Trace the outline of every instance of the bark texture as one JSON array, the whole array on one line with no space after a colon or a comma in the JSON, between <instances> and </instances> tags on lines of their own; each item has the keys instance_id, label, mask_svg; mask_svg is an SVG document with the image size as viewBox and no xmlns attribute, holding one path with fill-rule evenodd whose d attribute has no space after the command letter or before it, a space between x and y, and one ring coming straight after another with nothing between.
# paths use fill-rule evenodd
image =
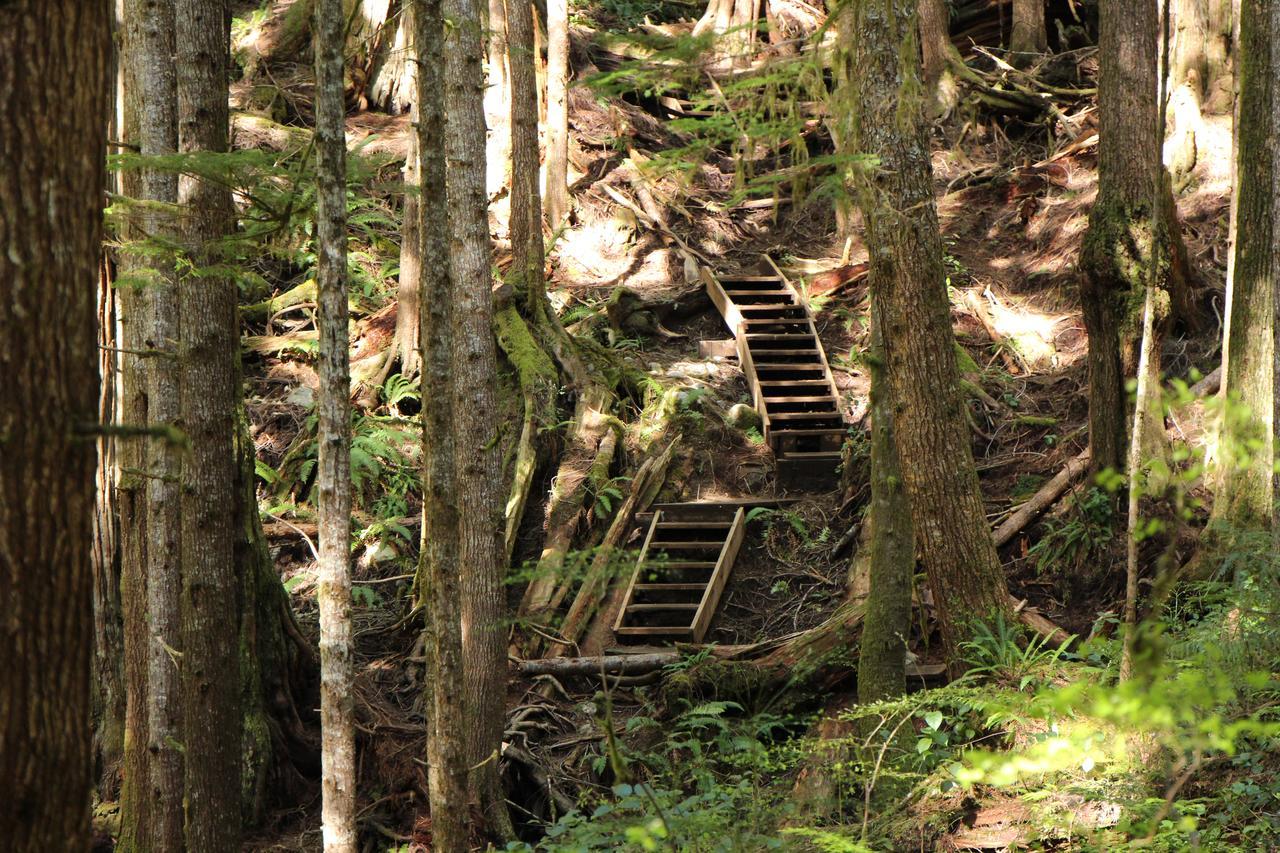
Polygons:
<instances>
[{"instance_id":1,"label":"bark texture","mask_svg":"<svg viewBox=\"0 0 1280 853\"><path fill-rule=\"evenodd\" d=\"M457 513L451 341L454 305L448 261L450 249L449 206L446 201L444 102L444 29L440 0L421 0L415 21L415 47L418 59L418 105L417 146L421 187L418 228L420 257L436 259L434 263L421 264L419 285L422 353L423 447L423 538L417 584L426 614L424 641L429 670L427 702L429 785L433 845L443 853L459 853L468 849L467 758L464 728L460 722L465 719L459 584L460 563Z\"/></svg>"},{"instance_id":2,"label":"bark texture","mask_svg":"<svg viewBox=\"0 0 1280 853\"><path fill-rule=\"evenodd\" d=\"M1272 72L1274 41L1268 4L1260 0L1241 0L1240 88L1237 127L1237 216L1224 356L1223 390L1231 404L1221 427L1216 459L1221 470L1212 519L1226 528L1228 542L1233 532L1268 528L1273 512L1272 469L1275 453L1274 440L1276 299L1275 276L1277 272L1274 214L1275 174L1273 128L1276 86ZM1248 414L1235 410L1237 404L1248 408Z\"/></svg>"},{"instance_id":3,"label":"bark texture","mask_svg":"<svg viewBox=\"0 0 1280 853\"><path fill-rule=\"evenodd\" d=\"M226 741L242 730L239 656L228 651L240 648L241 582L237 572L236 415L239 408L237 291L234 280L212 268L224 260L222 249L233 225L230 192L215 183L184 175L179 182L185 250L197 273L183 276L178 285L182 330L179 359L182 424L190 443L182 484L182 698L184 727L187 848L195 851L234 850L240 842L241 752ZM225 0L175 0L179 150L184 153L227 151L229 19Z\"/></svg>"},{"instance_id":4,"label":"bark texture","mask_svg":"<svg viewBox=\"0 0 1280 853\"><path fill-rule=\"evenodd\" d=\"M120 848L127 853L151 848L148 785L148 667L146 519L146 439L135 438L116 442L119 464L116 483L116 497L120 529L121 599L126 707L122 775ZM148 424L145 362L138 354L145 350L150 318L151 289L134 286L119 287L120 315L120 346L127 351L120 354L120 421L137 426ZM140 78L142 31L142 0L125 0L121 5L122 51L119 110L122 140L141 148L140 129L143 111ZM121 172L119 189L126 197L137 198L142 194L142 170L130 169ZM129 278L142 263L126 251L120 256L120 273ZM126 242L141 237L139 223L125 222L119 235Z\"/></svg>"},{"instance_id":5,"label":"bark texture","mask_svg":"<svg viewBox=\"0 0 1280 853\"><path fill-rule=\"evenodd\" d=\"M20 853L87 849L91 776L90 679L93 634L91 561L98 384L94 295L101 249L110 50L110 6L105 3L20 1L0 5L0 145L0 306L0 372L5 378L0 399L0 601L5 617L0 643L0 835L6 848Z\"/></svg>"},{"instance_id":6,"label":"bark texture","mask_svg":"<svg viewBox=\"0 0 1280 853\"><path fill-rule=\"evenodd\" d=\"M319 551L318 601L320 616L323 847L327 853L353 853L357 848L356 817L356 785L350 563L352 488L350 469L351 432L346 237L346 161L343 47L344 16L341 0L316 0L315 17L316 124L315 145L317 160L316 274L319 314L318 473Z\"/></svg>"},{"instance_id":7,"label":"bark texture","mask_svg":"<svg viewBox=\"0 0 1280 853\"><path fill-rule=\"evenodd\" d=\"M465 723L473 791L479 799L487 829L500 837L511 837L510 821L499 785L497 752L501 741L505 711L506 652L503 613L504 548L502 538L505 494L500 469L496 396L496 355L493 331L484 147L481 9L478 0L444 0L443 15L449 23L444 51L446 192L449 208L449 279L454 308L452 333L453 425L455 436L466 440L458 449L456 494L461 558L462 642L465 679ZM456 719L440 720L439 725L459 723Z\"/></svg>"},{"instance_id":8,"label":"bark texture","mask_svg":"<svg viewBox=\"0 0 1280 853\"><path fill-rule=\"evenodd\" d=\"M971 620L986 619L1009 605L1004 577L988 528L963 410L928 151L917 80L914 3L909 0L871 0L856 6L846 75L853 89L853 149L878 156L879 168L863 177L857 192L866 225L872 275L882 285L879 293L889 382L892 387L896 446L901 457L913 461L902 473L945 642L952 650Z\"/></svg>"},{"instance_id":9,"label":"bark texture","mask_svg":"<svg viewBox=\"0 0 1280 853\"><path fill-rule=\"evenodd\" d=\"M533 11L530 3L517 0L509 8L507 40L512 97L510 104L512 139L512 167L509 227L514 257L512 272L516 290L542 301L544 288L542 222L542 209L539 187L540 162L539 149L537 85L535 60Z\"/></svg>"},{"instance_id":10,"label":"bark texture","mask_svg":"<svg viewBox=\"0 0 1280 853\"><path fill-rule=\"evenodd\" d=\"M1013 0L1013 22L1010 43L1010 51L1015 55L1011 58L1015 64L1027 64L1037 56L1047 51L1047 38L1045 22L1045 0Z\"/></svg>"},{"instance_id":11,"label":"bark texture","mask_svg":"<svg viewBox=\"0 0 1280 853\"><path fill-rule=\"evenodd\" d=\"M1083 315L1089 339L1089 426L1094 468L1123 470L1125 455L1125 371L1134 367L1143 290L1149 280L1155 239L1168 239L1164 226L1152 209L1152 175L1162 153L1157 127L1157 17L1155 0L1144 0L1130 5L1103 3L1100 14L1100 30L1098 195L1091 213L1080 260Z\"/></svg>"},{"instance_id":12,"label":"bark texture","mask_svg":"<svg viewBox=\"0 0 1280 853\"><path fill-rule=\"evenodd\" d=\"M136 747L146 749L149 848L158 852L183 850L183 760L178 745L181 740L178 666L174 652L180 649L180 499L178 489L181 449L174 441L149 439L146 448L146 601L147 669L146 677L147 739ZM174 64L174 12L172 0L143 0L131 11L138 16L134 80L140 101L139 142L143 157L171 155L177 150L176 82ZM153 427L174 427L180 420L177 357L180 323L173 260L162 253L154 259L156 268L149 273L150 323L143 336L144 349L157 354L145 360L147 393L147 423ZM141 198L170 205L178 201L177 176L172 171L143 167ZM142 219L143 238L173 239L176 225L161 207L149 207Z\"/></svg>"},{"instance_id":13,"label":"bark texture","mask_svg":"<svg viewBox=\"0 0 1280 853\"><path fill-rule=\"evenodd\" d=\"M569 83L569 43L568 0L548 0L547 5L546 187L545 198L548 224L555 230L563 225L570 212L570 203L567 185L568 147L568 122L567 91Z\"/></svg>"},{"instance_id":14,"label":"bark texture","mask_svg":"<svg viewBox=\"0 0 1280 853\"><path fill-rule=\"evenodd\" d=\"M877 281L873 270L871 286L873 292L871 370L872 379L871 396L872 439L871 454L871 504L868 522L871 526L870 586L866 603L857 680L859 703L869 703L903 694L906 688L906 658L911 612L911 587L915 564L915 543L909 503L902 480L902 469L894 437L894 414L884 361L883 322L876 293L883 284Z\"/></svg>"}]
</instances>

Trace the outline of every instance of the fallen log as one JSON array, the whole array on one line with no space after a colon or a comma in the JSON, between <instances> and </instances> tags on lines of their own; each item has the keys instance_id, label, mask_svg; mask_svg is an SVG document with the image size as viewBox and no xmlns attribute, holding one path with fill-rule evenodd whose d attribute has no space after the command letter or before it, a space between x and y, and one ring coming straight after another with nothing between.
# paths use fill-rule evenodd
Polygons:
<instances>
[{"instance_id":1,"label":"fallen log","mask_svg":"<svg viewBox=\"0 0 1280 853\"><path fill-rule=\"evenodd\" d=\"M1029 499L1018 507L993 533L993 539L997 549L1006 545L1034 519L1056 501L1067 489L1089 469L1091 454L1087 448L1070 460L1065 467Z\"/></svg>"}]
</instances>

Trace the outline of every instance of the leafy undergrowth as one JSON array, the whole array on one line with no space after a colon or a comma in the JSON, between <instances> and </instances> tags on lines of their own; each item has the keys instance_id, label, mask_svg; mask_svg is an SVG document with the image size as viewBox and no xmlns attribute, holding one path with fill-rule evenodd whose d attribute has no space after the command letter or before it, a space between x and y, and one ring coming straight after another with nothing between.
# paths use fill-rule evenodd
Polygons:
<instances>
[{"instance_id":1,"label":"leafy undergrowth","mask_svg":"<svg viewBox=\"0 0 1280 853\"><path fill-rule=\"evenodd\" d=\"M1149 661L1132 680L1116 683L1119 643L1100 634L1071 648L1032 642L1002 623L986 626L965 649L970 671L956 682L887 702L848 708L836 715L844 733L832 739L812 732L831 728L821 714L790 715L722 700L689 703L661 722L654 706L621 722L613 719L607 694L600 725L618 729L594 760L602 785L550 826L537 844L517 843L507 849L524 851L651 850L710 851L769 850L847 851L982 848L1110 850L1131 846L1167 851L1273 849L1280 841L1280 684L1272 671L1280 634L1267 620L1279 604L1274 559L1247 582L1213 581L1186 585L1179 604L1167 610L1159 661ZM824 801L799 796L799 778L817 766L826 777Z\"/></svg>"}]
</instances>

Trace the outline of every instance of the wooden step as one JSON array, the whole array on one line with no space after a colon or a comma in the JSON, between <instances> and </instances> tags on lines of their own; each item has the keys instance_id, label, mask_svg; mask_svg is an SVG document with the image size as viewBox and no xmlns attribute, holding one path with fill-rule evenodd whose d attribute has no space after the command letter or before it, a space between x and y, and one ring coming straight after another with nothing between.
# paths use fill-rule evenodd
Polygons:
<instances>
[{"instance_id":1,"label":"wooden step","mask_svg":"<svg viewBox=\"0 0 1280 853\"><path fill-rule=\"evenodd\" d=\"M830 383L825 379L804 379L802 380L762 380L758 383L762 389L766 387L775 387L782 389L803 388L808 387L830 389Z\"/></svg>"},{"instance_id":2,"label":"wooden step","mask_svg":"<svg viewBox=\"0 0 1280 853\"><path fill-rule=\"evenodd\" d=\"M699 608L699 603L680 603L661 603L633 604L627 605L626 610L629 613L666 611L695 611Z\"/></svg>"},{"instance_id":3,"label":"wooden step","mask_svg":"<svg viewBox=\"0 0 1280 853\"><path fill-rule=\"evenodd\" d=\"M801 332L785 332L783 333L746 333L745 337L749 346L756 344L768 344L781 345L791 343L800 344L807 348L815 348L814 343L816 336L811 333ZM753 352L757 351L753 346Z\"/></svg>"},{"instance_id":4,"label":"wooden step","mask_svg":"<svg viewBox=\"0 0 1280 853\"><path fill-rule=\"evenodd\" d=\"M655 550L659 549L666 550L692 550L701 549L718 548L723 545L723 540L713 540L671 541L661 541L655 540L650 542L650 548Z\"/></svg>"},{"instance_id":5,"label":"wooden step","mask_svg":"<svg viewBox=\"0 0 1280 853\"><path fill-rule=\"evenodd\" d=\"M730 527L732 523L731 519L723 521L669 521L664 519L657 526L656 530L679 529L726 529Z\"/></svg>"},{"instance_id":6,"label":"wooden step","mask_svg":"<svg viewBox=\"0 0 1280 853\"><path fill-rule=\"evenodd\" d=\"M744 305L751 305L786 306L795 304L795 297L787 291L772 292L742 291L726 291L727 295L736 303Z\"/></svg>"},{"instance_id":7,"label":"wooden step","mask_svg":"<svg viewBox=\"0 0 1280 853\"><path fill-rule=\"evenodd\" d=\"M714 569L715 561L700 561L678 560L665 561L657 560L651 560L640 565L647 570L665 569L670 570L705 570Z\"/></svg>"},{"instance_id":8,"label":"wooden step","mask_svg":"<svg viewBox=\"0 0 1280 853\"><path fill-rule=\"evenodd\" d=\"M669 592L705 590L706 583L644 583L635 585L634 589L637 592Z\"/></svg>"}]
</instances>

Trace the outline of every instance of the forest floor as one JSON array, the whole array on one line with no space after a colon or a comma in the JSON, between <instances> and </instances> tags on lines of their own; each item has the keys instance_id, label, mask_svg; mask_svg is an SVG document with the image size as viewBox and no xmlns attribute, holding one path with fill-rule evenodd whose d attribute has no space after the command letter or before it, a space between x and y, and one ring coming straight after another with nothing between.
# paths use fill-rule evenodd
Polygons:
<instances>
[{"instance_id":1,"label":"forest floor","mask_svg":"<svg viewBox=\"0 0 1280 853\"><path fill-rule=\"evenodd\" d=\"M995 526L1086 447L1086 346L1075 265L1096 187L1095 148L1086 144L1093 115L1085 103L1073 138L1060 139L1043 125L974 114L940 123L932 135L934 172L957 339L971 359L973 447L989 517ZM746 269L767 251L808 293L840 392L852 439L843 477L786 493L796 501L753 524L707 640L738 647L787 637L821 624L843 600L849 573L849 541L866 500L864 422L869 382L861 354L867 342L866 246L839 234L829 199L820 196L761 207L732 207L733 164L721 156L704 165L694 183L655 178L654 195L668 202L670 232L708 258L719 273ZM564 318L599 316L618 287L664 312L650 331L609 330L604 338L615 353L656 379L685 388L686 428L658 501L779 496L771 454L757 436L727 424L727 409L750 398L734 361L699 357L698 343L730 334L708 300L687 283L671 238L650 228L603 188L634 198L634 158L655 158L676 138L650 103L599 99L578 88L571 100L577 217L549 250L550 296ZM415 396L396 385L394 373L364 406L366 433L357 428L357 472L365 471L355 578L361 777L371 783L361 801L361 819L391 846L426 842L428 831L421 699L425 671L411 595L417 536ZM272 551L306 633L316 634L313 530L299 509L308 481L306 434L317 382L304 341L311 321L305 307L249 324L246 334L293 336L295 345L248 354L249 406L258 453ZM659 702L644 684L620 684L602 694L599 682L512 681L510 740L537 761L510 763L518 808L543 813L550 788L562 794L610 787L602 781L602 719L647 718ZM1086 518L1087 485L1081 485L1003 549L1011 590L1072 634L1088 635L1124 598L1121 539L1061 555L1034 547L1068 515ZM1164 370L1171 378L1211 369L1216 361L1224 287L1230 183L1230 118L1208 117L1199 161L1177 203L1206 321L1194 335L1171 334L1165 343ZM369 275L353 358L386 347L394 329L395 228L357 260ZM349 121L353 143L375 134L380 173L391 182L406 148L407 117L357 111ZM253 842L252 849L285 851L318 849L318 788L313 802L277 816ZM516 565L537 559L550 470L539 475L516 548ZM241 115L236 139L241 147L279 147L275 122L258 127ZM927 621L920 619L910 645L921 660L937 660L937 644ZM301 283L296 270L264 277L275 295ZM492 225L500 255L505 237L504 202L497 201ZM1170 428L1194 435L1195 424L1181 421ZM387 193L386 208L394 220L399 204Z\"/></svg>"}]
</instances>

